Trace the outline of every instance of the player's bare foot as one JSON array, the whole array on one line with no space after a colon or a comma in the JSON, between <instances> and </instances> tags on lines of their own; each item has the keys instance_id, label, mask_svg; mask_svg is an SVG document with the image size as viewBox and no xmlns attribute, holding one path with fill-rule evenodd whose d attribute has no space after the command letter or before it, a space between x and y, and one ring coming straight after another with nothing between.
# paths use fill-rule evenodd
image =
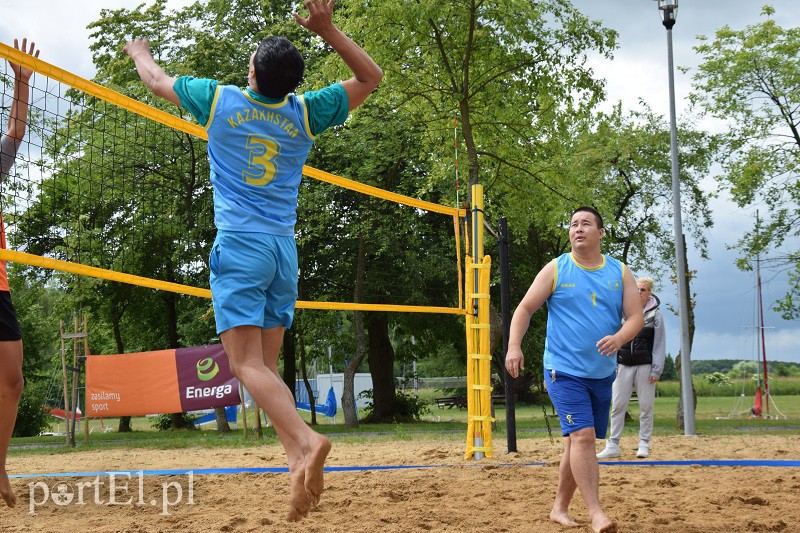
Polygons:
<instances>
[{"instance_id":1,"label":"player's bare foot","mask_svg":"<svg viewBox=\"0 0 800 533\"><path fill-rule=\"evenodd\" d=\"M4 469L0 471L0 495L5 503L9 508L14 508L17 500L9 481L7 473Z\"/></svg>"},{"instance_id":2,"label":"player's bare foot","mask_svg":"<svg viewBox=\"0 0 800 533\"><path fill-rule=\"evenodd\" d=\"M597 517L597 519L592 521L592 528L595 533L618 533L618 528L616 524L606 517L602 516L603 517Z\"/></svg>"},{"instance_id":3,"label":"player's bare foot","mask_svg":"<svg viewBox=\"0 0 800 533\"><path fill-rule=\"evenodd\" d=\"M307 515L313 504L308 497L304 484L305 478L305 471L301 468L291 474L290 481L290 509L286 520L292 522L299 522Z\"/></svg>"},{"instance_id":4,"label":"player's bare foot","mask_svg":"<svg viewBox=\"0 0 800 533\"><path fill-rule=\"evenodd\" d=\"M570 518L567 513L560 513L553 511L550 512L549 519L551 521L557 523L563 526L570 527L577 527L579 524Z\"/></svg>"},{"instance_id":5,"label":"player's bare foot","mask_svg":"<svg viewBox=\"0 0 800 533\"><path fill-rule=\"evenodd\" d=\"M321 435L317 435L316 442L312 445L311 450L305 457L305 488L308 496L314 506L318 505L324 486L323 472L325 460L331 448L331 444L328 438Z\"/></svg>"}]
</instances>

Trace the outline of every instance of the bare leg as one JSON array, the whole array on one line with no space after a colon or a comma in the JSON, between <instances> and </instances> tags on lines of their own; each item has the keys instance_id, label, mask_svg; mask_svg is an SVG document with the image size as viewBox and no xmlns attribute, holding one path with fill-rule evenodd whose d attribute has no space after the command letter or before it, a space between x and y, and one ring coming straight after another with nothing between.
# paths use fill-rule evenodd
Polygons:
<instances>
[{"instance_id":1,"label":"bare leg","mask_svg":"<svg viewBox=\"0 0 800 533\"><path fill-rule=\"evenodd\" d=\"M230 362L232 371L252 395L260 407L265 410L287 452L290 461L296 470L302 465L304 473L302 482L312 504L317 504L322 490L322 467L330 445L329 441L312 430L297 413L294 402L281 379L265 365L264 359L262 329L256 326L239 326L223 332L221 338ZM293 509L289 516L289 520L298 520L308 512L308 508L300 509ZM278 331L266 330L268 335L276 335L282 339L282 326ZM280 342L269 343L271 348L280 347ZM313 474L313 484L309 483L309 473ZM293 479L293 487L297 486L297 479L296 475ZM322 454L321 464L319 458Z\"/></svg>"},{"instance_id":2,"label":"bare leg","mask_svg":"<svg viewBox=\"0 0 800 533\"><path fill-rule=\"evenodd\" d=\"M568 516L568 508L577 486L572 473L570 461L571 441L568 435L565 439L565 448L559 468L559 480L554 505L549 516L550 520L564 526L574 527L579 525Z\"/></svg>"},{"instance_id":3,"label":"bare leg","mask_svg":"<svg viewBox=\"0 0 800 533\"><path fill-rule=\"evenodd\" d=\"M22 362L23 352L22 341L5 341L0 343L0 496L8 507L16 507L16 497L12 489L7 475L6 466L7 451L16 421L18 403L23 389Z\"/></svg>"},{"instance_id":4,"label":"bare leg","mask_svg":"<svg viewBox=\"0 0 800 533\"><path fill-rule=\"evenodd\" d=\"M599 500L599 468L595 453L595 443L596 437L594 428L584 428L569 435L570 466L574 482L581 494L587 506L592 525L593 531L610 533L617 531L617 526L605 515Z\"/></svg>"},{"instance_id":5,"label":"bare leg","mask_svg":"<svg viewBox=\"0 0 800 533\"><path fill-rule=\"evenodd\" d=\"M288 435L286 440L282 440L287 454L289 464L291 481L290 486L290 512L288 517L290 521L298 521L307 514L311 507L319 502L319 496L314 499L305 486L306 476L306 470L305 459L298 442L292 440ZM283 381L279 373L277 364L285 330L283 326L261 329L262 349L262 357L265 366L280 380L288 400L294 405L295 399L293 394Z\"/></svg>"}]
</instances>

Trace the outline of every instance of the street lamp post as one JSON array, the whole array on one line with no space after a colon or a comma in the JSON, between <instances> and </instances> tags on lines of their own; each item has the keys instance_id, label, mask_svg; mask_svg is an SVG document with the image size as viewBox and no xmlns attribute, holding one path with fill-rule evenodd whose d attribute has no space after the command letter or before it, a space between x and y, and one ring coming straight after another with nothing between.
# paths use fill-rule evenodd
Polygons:
<instances>
[{"instance_id":1,"label":"street lamp post","mask_svg":"<svg viewBox=\"0 0 800 533\"><path fill-rule=\"evenodd\" d=\"M694 403L691 372L689 326L689 292L687 288L685 250L683 238L677 136L672 34L672 28L675 24L679 0L656 0L667 35L670 112L671 161L676 259L676 267L679 302L679 313L681 333L680 342L682 397L684 409L684 435L695 435Z\"/></svg>"}]
</instances>

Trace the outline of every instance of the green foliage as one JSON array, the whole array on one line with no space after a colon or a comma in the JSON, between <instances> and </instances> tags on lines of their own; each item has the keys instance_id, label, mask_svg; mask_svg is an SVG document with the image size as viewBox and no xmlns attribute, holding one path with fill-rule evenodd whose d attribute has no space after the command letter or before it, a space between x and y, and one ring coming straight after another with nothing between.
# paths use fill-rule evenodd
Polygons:
<instances>
[{"instance_id":1,"label":"green foliage","mask_svg":"<svg viewBox=\"0 0 800 533\"><path fill-rule=\"evenodd\" d=\"M737 363L741 362L740 360L732 359L720 359L716 360L696 359L698 360L693 359L691 362L692 373L696 375L707 374L717 372L727 373L731 371Z\"/></svg>"},{"instance_id":2,"label":"green foliage","mask_svg":"<svg viewBox=\"0 0 800 533\"><path fill-rule=\"evenodd\" d=\"M705 375L705 380L709 383L715 385L719 387L729 385L732 383L730 378L726 375L719 372L714 373Z\"/></svg>"},{"instance_id":3,"label":"green foliage","mask_svg":"<svg viewBox=\"0 0 800 533\"><path fill-rule=\"evenodd\" d=\"M65 295L48 284L43 284L41 278L37 278L32 268L20 264L8 263L9 285L22 334L24 351L23 364L23 374L29 383L34 383L42 376L49 375L52 354L56 353L59 333L58 308Z\"/></svg>"},{"instance_id":4,"label":"green foliage","mask_svg":"<svg viewBox=\"0 0 800 533\"><path fill-rule=\"evenodd\" d=\"M740 30L724 26L712 38L702 37L695 50L703 60L694 76L694 91L690 98L703 113L724 121L727 128L722 138L723 146L719 160L724 172L719 177L720 184L728 190L739 206L761 206L762 223L756 221L753 228L736 245L742 255L738 263L740 268L748 270L753 267L752 258L767 253L787 243L800 234L796 221L800 213L800 121L797 110L800 105L800 28L781 28L773 18L774 8L767 6L762 11L763 21ZM771 258L790 270L787 294L775 307L788 319L800 317L800 254L795 250L784 256Z\"/></svg>"},{"instance_id":5,"label":"green foliage","mask_svg":"<svg viewBox=\"0 0 800 533\"><path fill-rule=\"evenodd\" d=\"M793 375L792 369L783 362L779 362L774 365L774 371L776 376L783 377L787 377ZM795 370L800 370L800 369L795 368Z\"/></svg>"},{"instance_id":6,"label":"green foliage","mask_svg":"<svg viewBox=\"0 0 800 533\"><path fill-rule=\"evenodd\" d=\"M735 363L728 374L732 377L744 378L749 376L754 375L759 371L758 364L756 361L740 361Z\"/></svg>"},{"instance_id":7,"label":"green foliage","mask_svg":"<svg viewBox=\"0 0 800 533\"><path fill-rule=\"evenodd\" d=\"M39 435L43 431L49 427L51 418L45 406L45 393L42 386L32 383L28 383L24 388L21 398L18 405L17 417L13 431L12 437L27 437Z\"/></svg>"},{"instance_id":8,"label":"green foliage","mask_svg":"<svg viewBox=\"0 0 800 533\"><path fill-rule=\"evenodd\" d=\"M319 137L308 163L360 182L448 206L454 203L453 117L458 117L457 142L461 156L461 200L467 196L463 183L485 183L487 219L492 227L500 213L509 217L512 302L519 302L541 266L570 247L562 223L577 204L597 204L609 217L610 251L633 265L659 264L670 245L668 138L665 121L646 109L633 113L591 114L603 95L603 81L595 78L588 57L611 57L618 34L585 17L566 0L539 3L522 0L489 3L420 1L415 3L344 0L336 5L335 21L373 56L386 74L382 86L341 126ZM97 101L75 95L77 107L46 146L55 163L45 174L50 192L39 199L39 212L54 213L54 221L31 220L19 229L40 252L123 271L198 286L207 286L207 256L213 237L211 192L204 143L130 115L97 128ZM297 231L300 276L299 297L304 300L352 301L360 240L366 240L363 302L455 307L458 293L452 220L446 216L403 207L308 179L301 184ZM339 57L291 18L294 3L278 0L207 0L170 12L161 0L131 9L106 9L91 27L96 80L134 98L189 118L185 111L152 96L120 49L132 34L149 38L157 61L170 76L187 74L242 85L253 44L268 34L285 35L297 44L307 61L307 74L299 93L351 76ZM66 318L79 306L90 316L92 353L119 353L209 343L215 336L209 301L59 274L51 280L57 314ZM462 317L392 314L388 328L398 365L418 359L420 376L464 375L465 345ZM352 313L305 311L296 321L308 361L327 361L326 347L333 346L333 364L338 370L356 351ZM709 224L706 199L695 186L707 163L714 141L686 126L682 130L682 185L691 205L686 223L702 250L702 229ZM523 345L531 381L539 379L547 311L535 314ZM103 186L73 203L61 201L62 193L82 191L92 175ZM422 407L398 397L398 408L418 417ZM489 236L485 251L495 257L496 242ZM500 301L496 277L491 290L494 301ZM40 352L53 354L44 342Z\"/></svg>"},{"instance_id":9,"label":"green foliage","mask_svg":"<svg viewBox=\"0 0 800 533\"><path fill-rule=\"evenodd\" d=\"M607 229L604 251L623 261L634 270L644 270L656 276L670 270L674 262L674 246L672 216L672 186L670 156L670 129L667 121L642 104L638 111L624 112L620 101L609 114L602 113L575 122L572 130L562 140L563 159L573 180L583 191L579 197L584 205L594 205L605 216ZM689 126L681 125L678 134L681 139L679 157L682 198L687 205L684 228L693 236L697 250L705 257L706 243L705 232L713 223L709 203L711 195L701 189L700 182L707 175L716 147L714 138Z\"/></svg>"},{"instance_id":10,"label":"green foliage","mask_svg":"<svg viewBox=\"0 0 800 533\"><path fill-rule=\"evenodd\" d=\"M414 420L421 420L422 415L430 414L430 404L425 399L418 397L413 394L397 391L395 397L395 405L394 420L397 422L406 422ZM367 406L363 409L367 418L373 413L374 407L372 401L373 396L372 389L368 389L359 394L358 398L364 398L368 399Z\"/></svg>"},{"instance_id":11,"label":"green foliage","mask_svg":"<svg viewBox=\"0 0 800 533\"><path fill-rule=\"evenodd\" d=\"M151 423L152 427L159 431L171 430L173 427L173 420L171 414L161 414L152 418ZM200 418L200 416L186 413L181 413L181 424L182 428L194 429L194 422Z\"/></svg>"},{"instance_id":12,"label":"green foliage","mask_svg":"<svg viewBox=\"0 0 800 533\"><path fill-rule=\"evenodd\" d=\"M666 354L665 360L664 369L660 378L661 381L674 381L680 379L675 364L674 360L671 354Z\"/></svg>"},{"instance_id":13,"label":"green foliage","mask_svg":"<svg viewBox=\"0 0 800 533\"><path fill-rule=\"evenodd\" d=\"M757 380L753 379L756 375L749 375L744 378L729 376L731 380L729 384L720 385L712 383L705 379L694 379L694 386L698 397L722 397L726 396L737 397L741 394L752 397L756 393ZM777 378L770 375L769 386L771 395L800 395L800 378L796 377ZM680 398L680 391L679 382L668 382L658 381L657 386L657 396Z\"/></svg>"}]
</instances>

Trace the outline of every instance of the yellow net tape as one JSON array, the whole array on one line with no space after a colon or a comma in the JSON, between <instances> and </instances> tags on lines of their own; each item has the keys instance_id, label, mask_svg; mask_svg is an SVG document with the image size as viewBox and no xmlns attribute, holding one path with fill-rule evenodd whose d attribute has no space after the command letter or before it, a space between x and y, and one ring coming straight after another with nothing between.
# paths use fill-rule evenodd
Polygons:
<instances>
[{"instance_id":1,"label":"yellow net tape","mask_svg":"<svg viewBox=\"0 0 800 533\"><path fill-rule=\"evenodd\" d=\"M191 286L157 280L61 260L54 259L12 250L0 249L0 259L73 274L131 284L153 289L207 298L211 298L211 290ZM323 302L297 301L296 307L304 309L331 310L349 310L454 314L458 315L465 314L465 310L458 308L380 304L367 304L336 302Z\"/></svg>"},{"instance_id":2,"label":"yellow net tape","mask_svg":"<svg viewBox=\"0 0 800 533\"><path fill-rule=\"evenodd\" d=\"M207 141L207 132L203 127L142 103L27 54L0 42L0 56L42 74L55 81L59 81L90 95L175 129ZM425 201L387 191L316 169L308 166L303 166L303 174L312 178L371 196L438 213L459 216L465 216L465 210Z\"/></svg>"}]
</instances>

